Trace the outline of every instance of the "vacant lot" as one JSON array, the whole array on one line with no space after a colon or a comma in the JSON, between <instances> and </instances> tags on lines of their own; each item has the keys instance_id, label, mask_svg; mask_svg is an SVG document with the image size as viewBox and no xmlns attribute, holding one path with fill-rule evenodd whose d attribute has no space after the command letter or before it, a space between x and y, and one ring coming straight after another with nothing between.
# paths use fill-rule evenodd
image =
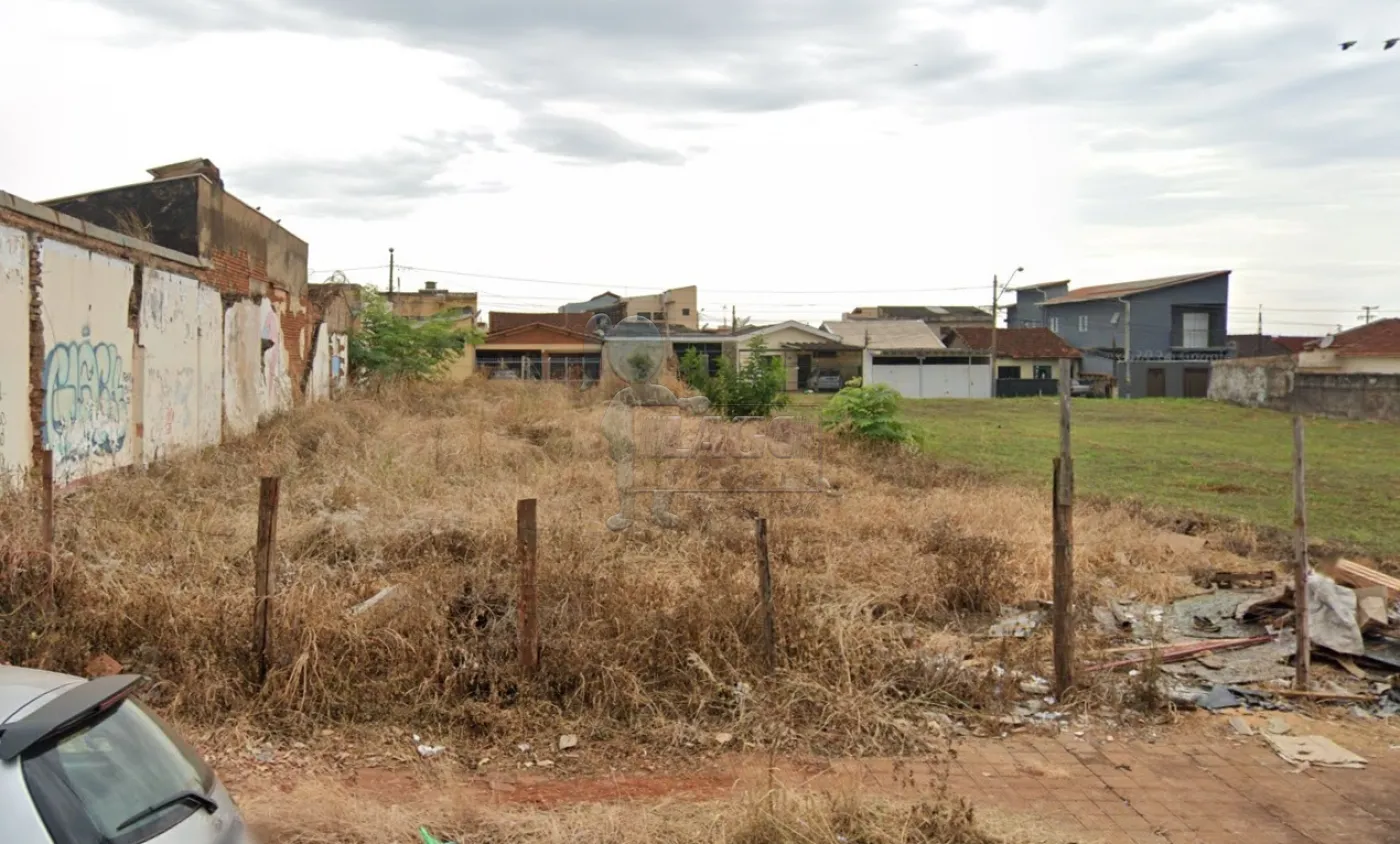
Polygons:
<instances>
[{"instance_id":1,"label":"vacant lot","mask_svg":"<svg viewBox=\"0 0 1400 844\"><path fill-rule=\"evenodd\" d=\"M1291 418L1285 414L1189 400L1075 401L1073 437L1078 492L1121 500L1135 499L1149 505L1245 519L1259 526L1292 527ZM1355 544L1376 554L1400 555L1400 428L1385 424L1309 419L1306 428L1310 535L1315 539ZM907 415L930 433L929 448L942 459L992 470L1006 478L1049 487L1052 459L1058 451L1058 401L1052 398L996 401L949 400L908 402Z\"/></svg>"}]
</instances>

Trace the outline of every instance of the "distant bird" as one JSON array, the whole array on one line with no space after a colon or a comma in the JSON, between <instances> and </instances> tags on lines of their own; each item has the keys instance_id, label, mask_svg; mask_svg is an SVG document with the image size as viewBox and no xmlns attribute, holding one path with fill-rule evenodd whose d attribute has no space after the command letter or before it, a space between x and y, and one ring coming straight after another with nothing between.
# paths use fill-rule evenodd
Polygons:
<instances>
[{"instance_id":1,"label":"distant bird","mask_svg":"<svg viewBox=\"0 0 1400 844\"><path fill-rule=\"evenodd\" d=\"M1396 46L1397 43L1400 43L1400 38L1389 38L1384 43L1384 49L1389 50Z\"/></svg>"},{"instance_id":2,"label":"distant bird","mask_svg":"<svg viewBox=\"0 0 1400 844\"><path fill-rule=\"evenodd\" d=\"M1359 42L1352 40L1354 41L1350 41L1344 42L1340 45L1342 50L1345 51L1356 45Z\"/></svg>"}]
</instances>

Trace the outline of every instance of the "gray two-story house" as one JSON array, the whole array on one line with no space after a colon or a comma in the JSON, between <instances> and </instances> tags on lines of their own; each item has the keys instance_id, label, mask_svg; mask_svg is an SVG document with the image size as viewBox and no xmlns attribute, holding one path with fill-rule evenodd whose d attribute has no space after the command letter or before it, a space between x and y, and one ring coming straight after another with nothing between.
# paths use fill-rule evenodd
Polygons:
<instances>
[{"instance_id":1,"label":"gray two-story house","mask_svg":"<svg viewBox=\"0 0 1400 844\"><path fill-rule=\"evenodd\" d=\"M1016 289L1016 303L1008 307L1009 327L1045 326L1083 353L1083 373L1115 376L1120 395L1127 397L1205 397L1209 387L1210 361L1231 356L1226 333L1229 303L1229 269L1070 290L1068 280Z\"/></svg>"}]
</instances>

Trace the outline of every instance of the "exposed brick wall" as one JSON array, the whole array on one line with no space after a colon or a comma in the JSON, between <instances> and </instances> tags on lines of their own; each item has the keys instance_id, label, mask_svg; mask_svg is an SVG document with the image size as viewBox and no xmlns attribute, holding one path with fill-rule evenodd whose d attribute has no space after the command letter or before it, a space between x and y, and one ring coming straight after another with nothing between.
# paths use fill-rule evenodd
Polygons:
<instances>
[{"instance_id":1,"label":"exposed brick wall","mask_svg":"<svg viewBox=\"0 0 1400 844\"><path fill-rule=\"evenodd\" d=\"M304 399L303 385L307 380L312 353L313 327L320 315L307 295L296 301L290 300L287 292L273 287L263 260L244 251L232 252L214 249L210 253L211 268L208 272L206 282L226 296L248 297L270 297L280 317L284 348L288 362L288 372L293 388L293 400L298 403Z\"/></svg>"}]
</instances>

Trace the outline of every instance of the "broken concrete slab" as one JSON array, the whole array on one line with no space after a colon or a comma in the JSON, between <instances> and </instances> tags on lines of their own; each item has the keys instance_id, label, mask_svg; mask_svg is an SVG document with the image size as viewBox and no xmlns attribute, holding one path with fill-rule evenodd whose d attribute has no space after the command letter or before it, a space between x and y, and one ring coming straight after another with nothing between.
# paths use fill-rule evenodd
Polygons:
<instances>
[{"instance_id":1,"label":"broken concrete slab","mask_svg":"<svg viewBox=\"0 0 1400 844\"><path fill-rule=\"evenodd\" d=\"M1328 738L1316 735L1304 736L1266 735L1265 740L1282 759L1296 765L1312 765L1327 767L1360 769L1366 767L1367 762L1364 758L1341 747Z\"/></svg>"}]
</instances>

